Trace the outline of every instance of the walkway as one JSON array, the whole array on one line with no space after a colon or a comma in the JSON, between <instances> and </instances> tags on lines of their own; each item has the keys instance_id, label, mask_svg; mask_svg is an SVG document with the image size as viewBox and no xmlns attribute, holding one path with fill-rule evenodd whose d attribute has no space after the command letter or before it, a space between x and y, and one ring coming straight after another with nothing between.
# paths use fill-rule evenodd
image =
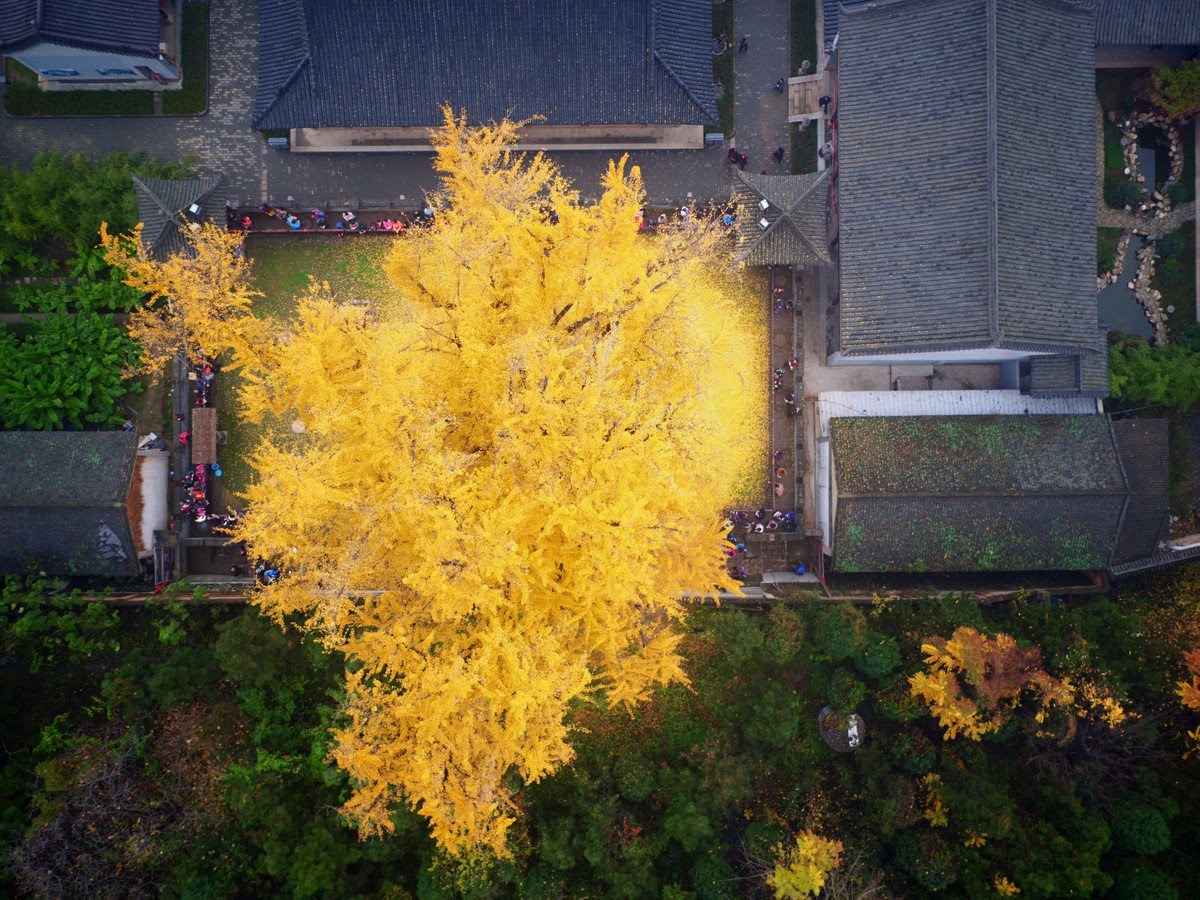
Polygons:
<instances>
[{"instance_id":1,"label":"walkway","mask_svg":"<svg viewBox=\"0 0 1200 900\"><path fill-rule=\"evenodd\" d=\"M787 92L776 92L774 86L778 79L788 79L790 61L788 5L777 0L737 0L735 8L736 34L729 36L735 47L742 36L748 36L748 52L739 54L735 62L735 131L733 145L750 158L747 170L760 171L766 169L769 174L786 174L790 171L788 156L781 165L774 162L770 154L781 145L787 155L790 151L787 128Z\"/></svg>"},{"instance_id":2,"label":"walkway","mask_svg":"<svg viewBox=\"0 0 1200 900\"><path fill-rule=\"evenodd\" d=\"M0 128L0 160L28 167L38 153L46 150L95 156L116 150L139 151L163 161L175 161L190 153L195 156L197 171L202 177L221 175L224 180L220 191L228 198L259 196L262 139L248 128L256 80L257 50L257 0L210 0L210 32L209 112L202 116L156 117L73 117L34 119L3 116Z\"/></svg>"}]
</instances>

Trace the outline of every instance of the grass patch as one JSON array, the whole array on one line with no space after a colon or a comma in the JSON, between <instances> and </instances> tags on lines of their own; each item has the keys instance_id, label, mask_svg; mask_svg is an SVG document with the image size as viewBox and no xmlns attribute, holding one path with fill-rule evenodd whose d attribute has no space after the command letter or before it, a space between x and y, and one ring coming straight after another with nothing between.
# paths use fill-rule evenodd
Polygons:
<instances>
[{"instance_id":1,"label":"grass patch","mask_svg":"<svg viewBox=\"0 0 1200 900\"><path fill-rule=\"evenodd\" d=\"M1189 134L1190 128L1185 127L1182 132L1183 165L1179 181L1171 188L1169 195L1171 202L1177 205L1195 200L1195 179L1196 173L1195 142L1193 136Z\"/></svg>"},{"instance_id":2,"label":"grass patch","mask_svg":"<svg viewBox=\"0 0 1200 900\"><path fill-rule=\"evenodd\" d=\"M335 295L372 300L381 299L389 290L388 280L380 268L392 241L386 237L347 236L343 237L299 238L280 236L251 236L246 243L246 251L251 263L255 288L264 296L256 299L254 310L257 315L285 317L295 312L297 296L304 291L313 279L328 282ZM224 368L214 383L214 405L218 409L219 427L228 433L227 442L217 450L223 474L218 484L217 506L241 506L238 496L255 480L251 459L263 439L277 433L289 434L290 422L269 419L262 424L245 421L241 415L238 400L241 384L241 374Z\"/></svg>"},{"instance_id":3,"label":"grass patch","mask_svg":"<svg viewBox=\"0 0 1200 900\"><path fill-rule=\"evenodd\" d=\"M1170 336L1178 335L1182 329L1196 320L1195 281L1195 222L1187 222L1161 240L1158 247L1159 257L1156 268L1154 286L1162 295L1161 304L1164 310L1173 305L1174 312L1168 314L1168 329Z\"/></svg>"},{"instance_id":4,"label":"grass patch","mask_svg":"<svg viewBox=\"0 0 1200 900\"><path fill-rule=\"evenodd\" d=\"M174 115L202 114L207 109L208 43L208 4L190 4L183 7L181 46L182 85L180 90L163 92L162 113Z\"/></svg>"},{"instance_id":5,"label":"grass patch","mask_svg":"<svg viewBox=\"0 0 1200 900\"><path fill-rule=\"evenodd\" d=\"M811 64L810 73L819 68L822 50L816 28L815 0L791 0L789 10L790 75L797 74L806 60ZM794 125L789 127L791 174L803 174L816 172L818 167L816 127L811 124L803 131Z\"/></svg>"},{"instance_id":6,"label":"grass patch","mask_svg":"<svg viewBox=\"0 0 1200 900\"><path fill-rule=\"evenodd\" d=\"M790 0L789 27L791 55L789 75L797 74L805 59L811 63L810 74L818 68L820 61L820 49L816 29L815 0Z\"/></svg>"},{"instance_id":7,"label":"grass patch","mask_svg":"<svg viewBox=\"0 0 1200 900\"><path fill-rule=\"evenodd\" d=\"M9 57L6 67L7 87L5 91L5 109L8 114L21 117L50 116L147 116L153 115L153 102L150 92L145 90L63 91L42 92L37 85L37 74Z\"/></svg>"},{"instance_id":8,"label":"grass patch","mask_svg":"<svg viewBox=\"0 0 1200 900\"><path fill-rule=\"evenodd\" d=\"M725 52L713 58L713 71L714 83L722 85L724 91L723 95L717 102L719 122L722 133L728 137L733 133L735 125L734 112L734 66L735 48L738 37L734 32L735 25L733 3L726 2L713 7L712 33L714 40L724 35L729 45Z\"/></svg>"},{"instance_id":9,"label":"grass patch","mask_svg":"<svg viewBox=\"0 0 1200 900\"><path fill-rule=\"evenodd\" d=\"M1102 275L1111 271L1116 266L1116 251L1121 231L1113 228L1098 228L1096 241L1097 249L1097 274Z\"/></svg>"},{"instance_id":10,"label":"grass patch","mask_svg":"<svg viewBox=\"0 0 1200 900\"><path fill-rule=\"evenodd\" d=\"M791 174L803 174L816 172L818 167L818 158L815 127L811 125L802 131L797 125L789 125Z\"/></svg>"},{"instance_id":11,"label":"grass patch","mask_svg":"<svg viewBox=\"0 0 1200 900\"><path fill-rule=\"evenodd\" d=\"M1096 94L1104 112L1111 110L1116 111L1119 116L1133 112L1139 105L1147 90L1150 69L1097 69L1096 74Z\"/></svg>"},{"instance_id":12,"label":"grass patch","mask_svg":"<svg viewBox=\"0 0 1200 900\"><path fill-rule=\"evenodd\" d=\"M255 312L261 315L288 316L295 310L295 297L305 290L313 279L328 282L335 295L377 301L389 292L388 280L381 266L393 239L386 237L352 235L305 238L282 235L277 236L251 236L246 243L247 254L252 264L255 288L264 295L255 305Z\"/></svg>"}]
</instances>

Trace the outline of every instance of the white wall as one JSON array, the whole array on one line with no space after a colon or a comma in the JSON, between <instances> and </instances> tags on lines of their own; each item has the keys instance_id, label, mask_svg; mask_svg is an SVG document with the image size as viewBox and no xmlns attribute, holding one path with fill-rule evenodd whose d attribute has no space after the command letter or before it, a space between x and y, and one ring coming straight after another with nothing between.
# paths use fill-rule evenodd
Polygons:
<instances>
[{"instance_id":1,"label":"white wall","mask_svg":"<svg viewBox=\"0 0 1200 900\"><path fill-rule=\"evenodd\" d=\"M1027 359L1031 357L1051 354L985 347L976 349L952 350L938 352L910 353L886 355L862 355L848 356L839 350L828 357L828 365L932 365L962 363L988 364L1016 360Z\"/></svg>"},{"instance_id":2,"label":"white wall","mask_svg":"<svg viewBox=\"0 0 1200 900\"><path fill-rule=\"evenodd\" d=\"M175 80L179 77L177 69L169 61L155 57L143 57L107 52L77 49L61 45L42 43L11 55L19 62L31 69L47 80L59 82L86 81L120 81L139 80L145 78L136 67L141 66L150 68L166 80ZM45 74L54 70L74 70L80 74L74 76ZM101 74L104 69L127 69L135 74Z\"/></svg>"}]
</instances>

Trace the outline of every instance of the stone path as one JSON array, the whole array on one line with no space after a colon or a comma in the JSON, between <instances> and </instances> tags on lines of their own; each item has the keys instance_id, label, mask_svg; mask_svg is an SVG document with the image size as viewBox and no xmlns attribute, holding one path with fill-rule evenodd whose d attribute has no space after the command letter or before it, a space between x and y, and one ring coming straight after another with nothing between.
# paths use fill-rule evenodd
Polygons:
<instances>
[{"instance_id":1,"label":"stone path","mask_svg":"<svg viewBox=\"0 0 1200 900\"><path fill-rule=\"evenodd\" d=\"M749 51L738 55L735 64L735 132L733 144L750 159L746 171L760 172L765 168L769 174L786 174L790 171L788 155L780 165L771 158L771 153L781 145L788 154L790 145L787 129L787 93L773 90L779 78L788 79L790 62L788 4L772 0L737 0L735 7L736 34L730 36L736 52L737 43L744 34L749 38Z\"/></svg>"}]
</instances>

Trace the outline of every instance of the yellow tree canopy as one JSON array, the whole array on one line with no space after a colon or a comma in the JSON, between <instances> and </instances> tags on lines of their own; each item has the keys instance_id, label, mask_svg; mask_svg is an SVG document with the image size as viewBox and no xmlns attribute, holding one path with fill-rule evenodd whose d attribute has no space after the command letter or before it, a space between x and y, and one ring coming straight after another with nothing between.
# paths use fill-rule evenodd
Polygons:
<instances>
[{"instance_id":1,"label":"yellow tree canopy","mask_svg":"<svg viewBox=\"0 0 1200 900\"><path fill-rule=\"evenodd\" d=\"M776 900L801 900L819 895L824 887L830 873L838 868L843 862L843 846L841 842L824 838L810 830L806 829L797 834L795 846L784 849L780 846L774 870L766 878Z\"/></svg>"},{"instance_id":2,"label":"yellow tree canopy","mask_svg":"<svg viewBox=\"0 0 1200 900\"><path fill-rule=\"evenodd\" d=\"M251 289L251 272L240 249L244 236L208 223L195 230L183 229L187 248L164 261L153 259L141 237L141 224L128 236L109 234L106 223L101 223L100 240L107 262L126 271L126 283L148 295L146 303L129 314L128 333L141 344L143 365L139 372L161 371L178 353L190 357L198 352L211 360L229 351L240 362L252 341L256 340L258 324L250 312L256 292Z\"/></svg>"},{"instance_id":3,"label":"yellow tree canopy","mask_svg":"<svg viewBox=\"0 0 1200 900\"><path fill-rule=\"evenodd\" d=\"M643 193L638 170L611 165L598 203L584 206L548 159L510 154L515 125L470 128L449 113L435 144L445 188L434 198L436 225L398 238L386 264L395 296L375 305L340 304L322 287L302 298L296 315L246 369L243 405L248 414L304 426L265 438L254 460L258 475L238 537L286 572L279 583L259 589L255 602L277 618L300 612L322 640L355 660L333 756L355 785L344 810L366 834L389 829L392 804L409 800L429 819L436 840L450 849L485 845L502 852L519 782L533 782L570 761L571 703L594 694L611 704L635 704L656 686L683 678L674 626L684 595L736 589L723 570L721 510L733 480L759 445L744 438L754 412L745 397L762 373L748 373L738 312L726 293L717 235L690 225L649 238L635 231Z\"/></svg>"}]
</instances>

